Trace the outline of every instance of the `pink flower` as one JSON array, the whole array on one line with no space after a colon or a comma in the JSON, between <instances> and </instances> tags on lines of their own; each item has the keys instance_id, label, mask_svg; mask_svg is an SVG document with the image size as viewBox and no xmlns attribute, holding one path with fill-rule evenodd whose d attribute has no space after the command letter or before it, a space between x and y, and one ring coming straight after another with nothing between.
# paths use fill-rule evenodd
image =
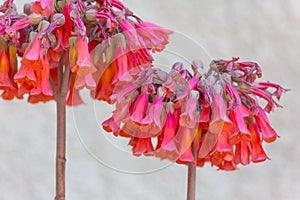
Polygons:
<instances>
[{"instance_id":1,"label":"pink flower","mask_svg":"<svg viewBox=\"0 0 300 200\"><path fill-rule=\"evenodd\" d=\"M197 91L193 91L191 92L191 96L187 101L185 107L185 112L183 112L180 116L179 124L182 126L184 126L190 128L195 128L195 127L197 123L197 119L198 117L196 115L197 108L199 105L198 106L198 101L199 95Z\"/></svg>"},{"instance_id":2,"label":"pink flower","mask_svg":"<svg viewBox=\"0 0 300 200\"><path fill-rule=\"evenodd\" d=\"M76 74L72 73L70 80L69 92L68 95L67 99L66 104L70 106L75 106L80 105L84 103L79 93L79 89L76 89L75 86Z\"/></svg>"},{"instance_id":3,"label":"pink flower","mask_svg":"<svg viewBox=\"0 0 300 200\"><path fill-rule=\"evenodd\" d=\"M134 51L140 49L140 48L144 48L147 46L142 46L139 41L138 34L135 28L130 22L125 19L124 19L120 21L121 28L126 36L128 40L127 45L129 48L129 49Z\"/></svg>"},{"instance_id":4,"label":"pink flower","mask_svg":"<svg viewBox=\"0 0 300 200\"><path fill-rule=\"evenodd\" d=\"M118 134L120 130L119 124L115 121L113 117L108 118L110 119L105 120L102 124L104 130L108 132L113 132L115 136L120 135Z\"/></svg>"},{"instance_id":5,"label":"pink flower","mask_svg":"<svg viewBox=\"0 0 300 200\"><path fill-rule=\"evenodd\" d=\"M153 155L154 151L153 144L152 146L151 138L136 138L134 137L130 140L129 145L133 147L132 149L133 155L138 156L142 155L143 154L148 156Z\"/></svg>"},{"instance_id":6,"label":"pink flower","mask_svg":"<svg viewBox=\"0 0 300 200\"><path fill-rule=\"evenodd\" d=\"M249 127L251 134L251 160L254 162L260 162L264 161L268 158L266 154L263 149L262 144L262 142L261 137L259 133L259 129L257 125L255 124L251 125L249 125Z\"/></svg>"},{"instance_id":7,"label":"pink flower","mask_svg":"<svg viewBox=\"0 0 300 200\"><path fill-rule=\"evenodd\" d=\"M76 41L76 46L77 60L75 65L71 67L72 72L76 73L77 74L77 78L75 82L75 88L80 89L84 88L82 87L88 87L86 88L92 89L96 87L96 84L92 76L93 72L97 71L97 70L91 60L89 51L88 50L88 44L86 38L82 37L78 37Z\"/></svg>"},{"instance_id":8,"label":"pink flower","mask_svg":"<svg viewBox=\"0 0 300 200\"><path fill-rule=\"evenodd\" d=\"M7 51L9 56L9 71L7 72L7 66L6 53L2 54L3 53L0 47L0 89L3 89L3 93L1 95L3 99L7 100L11 100L15 97L21 99L24 97L18 93L18 84L13 81L14 76L17 71L17 57L16 53L17 51L16 47L10 46L9 45ZM6 73L9 73L7 74L10 82L7 82L6 78ZM1 42L0 40L0 45L1 47ZM1 82L3 83L5 84L1 84Z\"/></svg>"},{"instance_id":9,"label":"pink flower","mask_svg":"<svg viewBox=\"0 0 300 200\"><path fill-rule=\"evenodd\" d=\"M115 86L115 90L111 98L112 102L117 102L117 107L112 118L107 120L104 125L105 129L112 132L116 135L123 135L130 138L130 144L134 155L138 156L142 154L153 155L162 159L167 159L182 164L196 163L198 167L208 162L222 170L236 170L238 164L246 165L251 162L261 162L268 158L263 149L262 141L273 142L278 136L270 125L264 110L260 107L258 102L252 95L267 95L267 99L278 98L286 90L275 84L269 83L258 84L253 81L261 76L260 68L254 63L249 62L237 63L237 58L230 61L216 61L212 63L211 69L206 75L195 65L191 68L195 71L193 76L179 63L175 63L169 73L156 69L148 68L132 71L130 75L133 79L128 79L121 81ZM157 139L157 146L153 149L152 139ZM269 92L268 88L274 88L274 93Z\"/></svg>"},{"instance_id":10,"label":"pink flower","mask_svg":"<svg viewBox=\"0 0 300 200\"><path fill-rule=\"evenodd\" d=\"M248 117L250 115L248 110L242 105L237 105L235 109L234 110L230 110L230 114L229 115L231 120L233 124L233 129L231 134L230 135L230 140L232 144L236 144L241 140L250 140L251 136L246 124L246 117Z\"/></svg>"},{"instance_id":11,"label":"pink flower","mask_svg":"<svg viewBox=\"0 0 300 200\"><path fill-rule=\"evenodd\" d=\"M94 98L100 100L106 101L109 103L111 103L111 99L110 98L113 92L115 85L116 84L113 84L114 77L116 76L117 71L116 67L116 63L115 61L105 67L104 71L101 72L100 68L94 75L96 82L97 80L97 85L95 91L92 91L91 93L93 97Z\"/></svg>"},{"instance_id":12,"label":"pink flower","mask_svg":"<svg viewBox=\"0 0 300 200\"><path fill-rule=\"evenodd\" d=\"M185 162L193 162L194 160L192 149L191 150L192 145L195 135L195 131L194 129L182 126L180 126L175 137L175 142L179 156L178 160Z\"/></svg>"},{"instance_id":13,"label":"pink flower","mask_svg":"<svg viewBox=\"0 0 300 200\"><path fill-rule=\"evenodd\" d=\"M179 97L178 95L178 99L180 99L184 98L190 94L190 92L196 88L199 81L200 80L196 77L194 77L189 80L188 81L187 85L184 90L180 95Z\"/></svg>"},{"instance_id":14,"label":"pink flower","mask_svg":"<svg viewBox=\"0 0 300 200\"><path fill-rule=\"evenodd\" d=\"M47 96L54 96L49 82L50 71L50 67L47 55L44 54L44 47L41 46L41 40L38 34L34 39L32 43L28 46L25 52L21 61L21 67L19 71L15 74L14 79L17 83L20 83L20 88L23 93L28 93L31 95L39 95L41 94ZM45 98L40 98L44 101Z\"/></svg>"},{"instance_id":15,"label":"pink flower","mask_svg":"<svg viewBox=\"0 0 300 200\"><path fill-rule=\"evenodd\" d=\"M174 108L169 108L169 110L167 113L166 119L162 130L162 140L161 147L166 150L171 151L175 150L176 146L174 141L175 135L177 131L178 123L176 120L174 113ZM169 107L173 107L173 105L169 105Z\"/></svg>"},{"instance_id":16,"label":"pink flower","mask_svg":"<svg viewBox=\"0 0 300 200\"><path fill-rule=\"evenodd\" d=\"M49 17L54 11L54 9L52 5L53 0L38 0L34 2L31 8L32 12L39 14L40 14L45 17Z\"/></svg>"},{"instance_id":17,"label":"pink flower","mask_svg":"<svg viewBox=\"0 0 300 200\"><path fill-rule=\"evenodd\" d=\"M7 42L2 38L0 36L0 88L3 88L12 87L12 84L9 76L10 66L10 55L9 55Z\"/></svg>"},{"instance_id":18,"label":"pink flower","mask_svg":"<svg viewBox=\"0 0 300 200\"><path fill-rule=\"evenodd\" d=\"M173 31L163 28L151 23L147 22L143 22L141 23L136 23L135 26L138 34L139 40L143 45L145 47L149 49L152 49L152 52L159 52L163 50L168 43L169 35L173 33Z\"/></svg>"},{"instance_id":19,"label":"pink flower","mask_svg":"<svg viewBox=\"0 0 300 200\"><path fill-rule=\"evenodd\" d=\"M211 114L211 107L209 103L206 99L203 99L202 104L202 109L199 116L199 121L200 123L204 123L209 122Z\"/></svg>"},{"instance_id":20,"label":"pink flower","mask_svg":"<svg viewBox=\"0 0 300 200\"><path fill-rule=\"evenodd\" d=\"M255 119L257 123L262 135L262 139L267 142L273 142L278 136L276 132L270 125L267 117L265 113L261 107L258 107L258 113L259 114L255 115Z\"/></svg>"},{"instance_id":21,"label":"pink flower","mask_svg":"<svg viewBox=\"0 0 300 200\"><path fill-rule=\"evenodd\" d=\"M117 76L115 76L115 78L114 82L116 83L119 81L132 81L132 77L129 74L129 72L133 66L129 66L128 63L128 58L124 49L120 46L116 48L115 53L115 59L117 71Z\"/></svg>"},{"instance_id":22,"label":"pink flower","mask_svg":"<svg viewBox=\"0 0 300 200\"><path fill-rule=\"evenodd\" d=\"M146 114L146 113L148 106L148 94L144 93L141 93L138 97L133 104L133 106L131 108L131 117L130 117L132 121L136 122L141 124Z\"/></svg>"},{"instance_id":23,"label":"pink flower","mask_svg":"<svg viewBox=\"0 0 300 200\"><path fill-rule=\"evenodd\" d=\"M208 155L217 143L219 139L219 135L223 133L224 134L228 132L231 128L232 124L231 120L228 117L226 111L227 113L227 107L223 98L220 94L220 90L219 92L217 87L216 89L213 97L212 110L213 116L209 124L209 127L207 132L203 137L203 138L199 151L198 156L199 158L203 158ZM222 149L226 151L228 150L226 149Z\"/></svg>"},{"instance_id":24,"label":"pink flower","mask_svg":"<svg viewBox=\"0 0 300 200\"><path fill-rule=\"evenodd\" d=\"M148 113L142 121L141 123L144 124L149 124L147 125L154 123L157 127L162 128L161 120L161 116L163 107L163 100L161 96L157 96L156 98L151 105Z\"/></svg>"},{"instance_id":25,"label":"pink flower","mask_svg":"<svg viewBox=\"0 0 300 200\"><path fill-rule=\"evenodd\" d=\"M250 142L246 140L242 140L238 143L236 144L235 153L234 162L237 164L241 163L242 165L246 165L250 163L251 149ZM252 151L253 153L253 150Z\"/></svg>"},{"instance_id":26,"label":"pink flower","mask_svg":"<svg viewBox=\"0 0 300 200\"><path fill-rule=\"evenodd\" d=\"M213 98L213 106L212 104L213 112L213 117L211 121L211 123L217 122L220 121L224 122L231 123L231 121L228 117L226 111L227 113L227 107L223 98L220 94L215 94Z\"/></svg>"}]
</instances>

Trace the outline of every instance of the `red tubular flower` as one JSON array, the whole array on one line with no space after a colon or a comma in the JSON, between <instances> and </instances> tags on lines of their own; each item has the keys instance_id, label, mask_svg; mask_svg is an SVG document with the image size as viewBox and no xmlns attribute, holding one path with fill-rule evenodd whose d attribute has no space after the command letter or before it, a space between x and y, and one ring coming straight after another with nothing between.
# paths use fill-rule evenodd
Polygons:
<instances>
[{"instance_id":1,"label":"red tubular flower","mask_svg":"<svg viewBox=\"0 0 300 200\"><path fill-rule=\"evenodd\" d=\"M40 97L40 101L46 101L53 98L53 93L49 81L50 71L50 67L48 59L44 52L45 48L41 46L41 40L38 34L34 39L32 43L28 46L25 52L21 61L21 67L19 71L15 74L14 78L15 82L20 83L20 93L28 93L33 96ZM31 97L35 100L29 101L34 103L39 101L39 98L35 98Z\"/></svg>"},{"instance_id":2,"label":"red tubular flower","mask_svg":"<svg viewBox=\"0 0 300 200\"><path fill-rule=\"evenodd\" d=\"M120 135L118 134L120 130L119 124L115 121L113 117L108 118L110 119L105 120L102 124L104 130L108 132L113 132L115 136Z\"/></svg>"},{"instance_id":3,"label":"red tubular flower","mask_svg":"<svg viewBox=\"0 0 300 200\"><path fill-rule=\"evenodd\" d=\"M206 99L203 99L202 104L202 109L199 116L199 120L197 120L201 123L204 123L209 122L211 114L211 107L209 103Z\"/></svg>"},{"instance_id":4,"label":"red tubular flower","mask_svg":"<svg viewBox=\"0 0 300 200\"><path fill-rule=\"evenodd\" d=\"M9 58L10 67L9 72L9 78L12 85L8 87L3 87L3 91L2 95L1 95L3 99L7 100L11 100L15 97L16 97L20 99L24 98L20 95L18 93L18 87L17 83L14 82L13 79L14 76L17 71L17 48L12 46L8 46ZM0 64L1 67L3 65L1 64Z\"/></svg>"},{"instance_id":5,"label":"red tubular flower","mask_svg":"<svg viewBox=\"0 0 300 200\"><path fill-rule=\"evenodd\" d=\"M269 158L268 157L264 151L261 143L262 143L261 137L259 133L259 129L257 125L258 124L249 124L249 129L251 133L251 160L254 162L260 162L264 161Z\"/></svg>"},{"instance_id":6,"label":"red tubular flower","mask_svg":"<svg viewBox=\"0 0 300 200\"><path fill-rule=\"evenodd\" d=\"M44 54L43 49L42 49L40 53L40 63L42 66L41 72L36 70L36 72L35 73L37 78L38 84L37 84L35 89L32 90L30 94L33 95L37 95L41 93L47 96L52 96L53 94L49 81L50 71L50 67L48 59L46 55Z\"/></svg>"},{"instance_id":7,"label":"red tubular flower","mask_svg":"<svg viewBox=\"0 0 300 200\"><path fill-rule=\"evenodd\" d=\"M77 74L77 78L75 81L75 88L77 89L81 89L84 87L88 87L86 88L92 89L96 87L96 84L92 76L93 71L94 72L98 70L94 67L94 65L90 57L90 54L88 50L88 44L86 39L82 37L78 37L76 41L76 49L77 59L76 64L72 66L71 71Z\"/></svg>"},{"instance_id":8,"label":"red tubular flower","mask_svg":"<svg viewBox=\"0 0 300 200\"><path fill-rule=\"evenodd\" d=\"M169 151L174 151L176 148L174 140L176 132L177 132L178 124L178 123L176 120L174 113L174 108L172 103L169 103L168 107L166 108L168 109L165 122L162 131L162 138L161 148L166 150Z\"/></svg>"},{"instance_id":9,"label":"red tubular flower","mask_svg":"<svg viewBox=\"0 0 300 200\"><path fill-rule=\"evenodd\" d=\"M65 24L60 28L63 29L64 33L62 41L62 44L61 44L64 49L66 49L70 47L69 42L69 38L71 37L71 33L73 29L73 24L72 20L70 16L71 10L72 12L72 7L70 3L67 1L66 5L65 5L63 10L62 12L65 18Z\"/></svg>"},{"instance_id":10,"label":"red tubular flower","mask_svg":"<svg viewBox=\"0 0 300 200\"><path fill-rule=\"evenodd\" d=\"M32 12L39 14L40 14L45 17L49 17L53 12L54 9L52 5L53 0L38 0L34 2L31 8Z\"/></svg>"},{"instance_id":11,"label":"red tubular flower","mask_svg":"<svg viewBox=\"0 0 300 200\"><path fill-rule=\"evenodd\" d=\"M175 137L175 142L179 156L178 160L182 162L193 162L194 160L194 158L192 150L192 146L195 135L195 131L194 129L183 126L179 126L178 130Z\"/></svg>"},{"instance_id":12,"label":"red tubular flower","mask_svg":"<svg viewBox=\"0 0 300 200\"><path fill-rule=\"evenodd\" d=\"M151 23L147 22L142 22L140 23L136 23L135 25L139 40L143 45L145 47L149 49L152 49L152 52L161 52L165 47L168 43L168 39L169 35L173 33L173 31L163 28Z\"/></svg>"},{"instance_id":13,"label":"red tubular flower","mask_svg":"<svg viewBox=\"0 0 300 200\"><path fill-rule=\"evenodd\" d=\"M199 158L203 158L207 156L218 142L220 134L225 133L226 133L231 129L232 123L230 119L228 118L227 113L227 106L222 96L221 97L221 92L218 86L217 85L214 89L215 93L213 96L212 111L213 115L212 119L209 124L209 127L207 132L203 137L203 138L199 151L198 156ZM224 149L220 148L219 150L228 152L227 151L227 149Z\"/></svg>"},{"instance_id":14,"label":"red tubular flower","mask_svg":"<svg viewBox=\"0 0 300 200\"><path fill-rule=\"evenodd\" d=\"M76 74L72 73L70 80L69 94L68 95L67 99L66 104L70 106L75 106L80 105L84 103L79 93L79 90L75 88Z\"/></svg>"},{"instance_id":15,"label":"red tubular flower","mask_svg":"<svg viewBox=\"0 0 300 200\"><path fill-rule=\"evenodd\" d=\"M153 155L154 151L153 144L152 146L151 138L138 138L134 137L130 139L129 145L133 147L132 149L133 155L138 156L142 155L143 154L148 156Z\"/></svg>"},{"instance_id":16,"label":"red tubular flower","mask_svg":"<svg viewBox=\"0 0 300 200\"><path fill-rule=\"evenodd\" d=\"M93 98L100 100L106 101L110 103L111 102L110 97L112 95L114 88L114 86L116 85L112 84L115 76L117 72L116 66L116 62L114 61L109 65L104 67L104 71L101 72L100 68L94 75L94 79L97 80L97 85L95 91L91 91L93 92L91 94Z\"/></svg>"},{"instance_id":17,"label":"red tubular flower","mask_svg":"<svg viewBox=\"0 0 300 200\"><path fill-rule=\"evenodd\" d=\"M233 162L235 161L225 161L227 160L224 161L218 165L219 168L217 169L221 170L232 171L237 169L236 163Z\"/></svg>"},{"instance_id":18,"label":"red tubular flower","mask_svg":"<svg viewBox=\"0 0 300 200\"><path fill-rule=\"evenodd\" d=\"M134 51L140 49L140 48L144 48L147 46L142 46L139 41L138 34L135 28L130 22L125 19L124 19L120 21L121 28L126 36L128 40L127 47L128 45L129 49Z\"/></svg>"},{"instance_id":19,"label":"red tubular flower","mask_svg":"<svg viewBox=\"0 0 300 200\"><path fill-rule=\"evenodd\" d=\"M254 80L262 75L258 65L250 62L238 63L236 58L230 61L213 61L210 72L204 75L198 67L193 65L194 77L179 63L174 64L170 72L166 73L159 70L146 67L142 70L139 69L129 74L132 79L125 79L115 86L111 99L118 106L112 117L103 124L104 129L118 135L122 135L131 139L129 143L132 147L133 154L137 156L143 155L154 155L162 159L168 159L183 165L193 162L200 166L208 162L222 170L236 170L238 164L246 165L251 162L261 162L268 158L263 149L262 141L271 142L278 137L275 131L270 125L266 114L257 101L252 95L261 96L267 94L266 98L273 102L272 97L280 98L281 94L287 90L275 84L269 83L256 84ZM153 138L159 142L154 150L151 142ZM270 88L276 89L273 93L266 91Z\"/></svg>"},{"instance_id":20,"label":"red tubular flower","mask_svg":"<svg viewBox=\"0 0 300 200\"><path fill-rule=\"evenodd\" d=\"M184 98L189 95L190 95L190 92L196 88L199 81L200 80L196 77L191 78L189 81L188 79L188 83L186 87L182 93L181 93L179 97L178 95L178 99L180 99Z\"/></svg>"},{"instance_id":21,"label":"red tubular flower","mask_svg":"<svg viewBox=\"0 0 300 200\"><path fill-rule=\"evenodd\" d=\"M128 55L127 57L125 50L123 49L124 48L120 46L116 48L115 53L115 59L117 71L117 73L114 79L113 83L117 83L120 81L133 81L132 78L129 73L132 68L136 66L133 65L133 66L128 65Z\"/></svg>"},{"instance_id":22,"label":"red tubular flower","mask_svg":"<svg viewBox=\"0 0 300 200\"><path fill-rule=\"evenodd\" d=\"M150 107L148 113L142 121L141 123L144 124L152 124L154 123L157 127L162 128L161 120L161 116L163 107L163 98L160 96L158 96L153 102Z\"/></svg>"},{"instance_id":23,"label":"red tubular flower","mask_svg":"<svg viewBox=\"0 0 300 200\"><path fill-rule=\"evenodd\" d=\"M24 59L22 59L21 62L21 67L14 77L15 82L20 83L20 92L24 94L25 93L30 93L31 90L36 86L37 82L37 81L34 70L31 66L31 61Z\"/></svg>"},{"instance_id":24,"label":"red tubular flower","mask_svg":"<svg viewBox=\"0 0 300 200\"><path fill-rule=\"evenodd\" d=\"M248 110L242 105L237 105L235 109L234 110L230 110L230 112L229 116L233 124L233 129L231 134L230 135L230 141L232 144L236 144L239 143L240 140L246 140L250 141L250 137L251 139L250 133L247 127L245 119L250 115Z\"/></svg>"},{"instance_id":25,"label":"red tubular flower","mask_svg":"<svg viewBox=\"0 0 300 200\"><path fill-rule=\"evenodd\" d=\"M262 139L265 141L270 143L271 142L275 141L278 136L276 132L270 125L267 117L265 113L261 107L258 107L258 115L255 116L255 119L258 125L262 135Z\"/></svg>"},{"instance_id":26,"label":"red tubular flower","mask_svg":"<svg viewBox=\"0 0 300 200\"><path fill-rule=\"evenodd\" d=\"M182 126L188 127L189 128L195 128L197 123L197 118L196 113L198 105L198 101L199 95L197 91L192 91L191 93L191 97L187 100L185 108L185 112L183 112L180 116L179 124Z\"/></svg>"},{"instance_id":27,"label":"red tubular flower","mask_svg":"<svg viewBox=\"0 0 300 200\"><path fill-rule=\"evenodd\" d=\"M8 87L12 87L12 83L11 83L9 75L10 65L10 61L8 49L7 42L2 38L0 38L0 89L3 89Z\"/></svg>"},{"instance_id":28,"label":"red tubular flower","mask_svg":"<svg viewBox=\"0 0 300 200\"><path fill-rule=\"evenodd\" d=\"M241 140L240 142L236 144L235 150L235 154L234 161L236 164L248 165L250 163L251 149L250 142L245 140ZM253 159L252 160L253 162Z\"/></svg>"},{"instance_id":29,"label":"red tubular flower","mask_svg":"<svg viewBox=\"0 0 300 200\"><path fill-rule=\"evenodd\" d=\"M111 123L112 123L113 127L112 130L114 134L115 135L119 135L123 134L123 136L128 137L129 137L129 135L133 136L133 135L130 131L127 133L123 130L124 131L120 130L121 122L125 122L130 118L130 114L129 109L130 111L131 102L121 101L116 105L116 109L113 114L111 121L107 121Z\"/></svg>"},{"instance_id":30,"label":"red tubular flower","mask_svg":"<svg viewBox=\"0 0 300 200\"><path fill-rule=\"evenodd\" d=\"M141 93L138 97L133 104L133 106L131 108L131 117L130 117L132 121L142 124L142 121L144 118L145 117L148 106L148 94L144 93Z\"/></svg>"}]
</instances>

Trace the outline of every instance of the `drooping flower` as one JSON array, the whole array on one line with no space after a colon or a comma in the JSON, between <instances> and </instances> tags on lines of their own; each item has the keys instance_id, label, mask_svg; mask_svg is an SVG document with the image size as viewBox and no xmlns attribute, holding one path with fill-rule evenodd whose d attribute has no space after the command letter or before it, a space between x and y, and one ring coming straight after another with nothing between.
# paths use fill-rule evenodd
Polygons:
<instances>
[{"instance_id":1,"label":"drooping flower","mask_svg":"<svg viewBox=\"0 0 300 200\"><path fill-rule=\"evenodd\" d=\"M258 106L258 113L255 117L256 122L262 135L262 139L267 142L272 142L278 138L278 136L275 130L270 126L269 121L265 113L260 106L259 108Z\"/></svg>"},{"instance_id":2,"label":"drooping flower","mask_svg":"<svg viewBox=\"0 0 300 200\"><path fill-rule=\"evenodd\" d=\"M24 53L23 57L21 61L21 66L18 72L14 76L14 81L20 84L20 90L21 94L27 93L31 96L40 96L42 101L46 101L53 98L53 92L49 82L50 72L50 65L46 54L45 53L45 48L41 45L42 39L37 34L31 44L27 48ZM39 102L35 98L34 102Z\"/></svg>"},{"instance_id":3,"label":"drooping flower","mask_svg":"<svg viewBox=\"0 0 300 200\"><path fill-rule=\"evenodd\" d=\"M142 138L132 137L129 143L130 146L132 146L132 149L133 155L138 156L142 155L143 154L148 156L153 155L154 151L153 144L152 146L151 138Z\"/></svg>"},{"instance_id":4,"label":"drooping flower","mask_svg":"<svg viewBox=\"0 0 300 200\"><path fill-rule=\"evenodd\" d=\"M18 93L18 84L13 81L13 78L17 71L17 56L16 54L17 48L13 46L8 46L9 60L10 67L9 69L9 73L8 73L11 84L9 87L2 87L3 91L2 95L1 95L3 99L7 100L11 100L15 97L19 99L21 99L24 97Z\"/></svg>"},{"instance_id":5,"label":"drooping flower","mask_svg":"<svg viewBox=\"0 0 300 200\"><path fill-rule=\"evenodd\" d=\"M4 39L0 37L0 88L4 88L11 87L12 85L10 78L9 79L10 61L8 47L7 43Z\"/></svg>"},{"instance_id":6,"label":"drooping flower","mask_svg":"<svg viewBox=\"0 0 300 200\"><path fill-rule=\"evenodd\" d=\"M76 41L76 50L77 58L75 66L71 66L71 71L75 73L76 73L77 76L75 82L75 88L77 89L81 89L84 87L88 87L86 88L92 89L96 87L96 84L92 76L92 73L96 71L96 69L93 64L88 50L88 46L86 38L78 37Z\"/></svg>"},{"instance_id":7,"label":"drooping flower","mask_svg":"<svg viewBox=\"0 0 300 200\"><path fill-rule=\"evenodd\" d=\"M138 123L142 123L142 121L146 115L146 113L148 106L148 94L144 93L141 93L138 97L134 102L132 108L131 114L130 116L131 120Z\"/></svg>"},{"instance_id":8,"label":"drooping flower","mask_svg":"<svg viewBox=\"0 0 300 200\"><path fill-rule=\"evenodd\" d=\"M174 109L172 103L169 103L168 107L167 105L167 110L168 108L166 119L164 125L162 129L162 138L161 148L166 150L169 151L174 151L176 148L174 139L177 131L178 123L176 120L174 113Z\"/></svg>"},{"instance_id":9,"label":"drooping flower","mask_svg":"<svg viewBox=\"0 0 300 200\"><path fill-rule=\"evenodd\" d=\"M273 142L278 136L270 125L264 109L260 107L258 102L253 96L261 96L252 89L256 88L264 93L270 94L267 99L275 102L272 97L279 99L283 92L288 91L274 83L256 83L255 79L261 77L261 70L257 64L249 62L238 63L236 57L232 61L213 61L209 72L205 74L199 65L192 66L194 74L189 73L180 63L175 63L169 73L156 69L146 68L140 71L129 72L132 79L124 79L116 87L111 97L112 103L116 103L117 108L112 116L103 125L106 130L120 136L130 138L133 154L139 156L143 154L147 156L153 155L162 159L167 159L181 164L196 163L199 167L208 162L222 170L235 170L239 164L246 165L251 162L261 162L269 159L263 149L262 141ZM269 87L276 89L273 93L268 92ZM154 149L152 141L156 139L158 141ZM122 105L126 105L124 110Z\"/></svg>"},{"instance_id":10,"label":"drooping flower","mask_svg":"<svg viewBox=\"0 0 300 200\"><path fill-rule=\"evenodd\" d=\"M152 49L152 52L161 52L166 46L169 42L169 35L173 33L173 31L163 28L151 23L147 22L142 22L140 23L136 23L135 26L136 29L138 34L140 43L142 43L144 47L148 47L146 48Z\"/></svg>"},{"instance_id":11,"label":"drooping flower","mask_svg":"<svg viewBox=\"0 0 300 200\"><path fill-rule=\"evenodd\" d=\"M53 0L38 0L34 2L31 8L32 12L39 14L40 14L45 17L48 17L53 13L54 9Z\"/></svg>"}]
</instances>

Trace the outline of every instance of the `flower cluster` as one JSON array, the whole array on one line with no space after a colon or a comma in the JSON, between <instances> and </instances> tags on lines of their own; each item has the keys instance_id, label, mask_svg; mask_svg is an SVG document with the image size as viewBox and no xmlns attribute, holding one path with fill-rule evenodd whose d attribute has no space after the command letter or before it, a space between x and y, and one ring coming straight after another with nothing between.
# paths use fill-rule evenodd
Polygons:
<instances>
[{"instance_id":1,"label":"flower cluster","mask_svg":"<svg viewBox=\"0 0 300 200\"><path fill-rule=\"evenodd\" d=\"M222 170L235 170L238 164L246 165L251 162L262 162L268 158L262 147L262 142L273 142L278 136L269 123L266 113L272 111L274 107L279 106L275 99L279 100L282 93L288 91L275 83L255 81L262 76L261 68L255 63L251 62L238 62L238 57L231 60L215 60L211 62L209 71L205 72L201 64L192 63L193 75L179 63L175 63L169 73L150 67L140 72L132 72L135 82L123 80L115 88L111 101L117 105L110 118L103 122L103 127L107 132L111 132L115 135L130 138L129 144L134 155L156 156L162 159L167 159L185 164L193 162L200 166L208 162ZM256 97L266 100L266 106L262 109Z\"/></svg>"},{"instance_id":2,"label":"flower cluster","mask_svg":"<svg viewBox=\"0 0 300 200\"><path fill-rule=\"evenodd\" d=\"M18 13L12 0L6 0L0 7L0 51L0 89L3 90L2 98L8 100L15 98L21 98L28 93L28 101L32 103L45 102L55 98L55 90L59 87L62 77L59 77L58 72L72 70L69 82L69 90L67 101L68 105L77 105L82 103L79 92L83 88L90 88L92 97L96 99L108 101L114 87L119 81L131 77L123 77L127 71L142 66L149 66L152 62L151 52L159 52L165 48L171 31L150 23L144 22L136 16L118 0L66 0L62 1L52 0L39 0L24 5L24 13ZM21 57L21 67L17 66L17 56Z\"/></svg>"}]
</instances>

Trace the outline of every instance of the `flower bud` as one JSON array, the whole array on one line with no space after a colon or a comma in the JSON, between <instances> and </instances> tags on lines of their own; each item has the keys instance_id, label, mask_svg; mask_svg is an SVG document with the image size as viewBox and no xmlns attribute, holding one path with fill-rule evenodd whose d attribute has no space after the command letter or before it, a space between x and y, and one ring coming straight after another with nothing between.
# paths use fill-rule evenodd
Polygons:
<instances>
[{"instance_id":1,"label":"flower bud","mask_svg":"<svg viewBox=\"0 0 300 200\"><path fill-rule=\"evenodd\" d=\"M43 17L39 14L33 13L31 13L28 17L30 24L35 25L39 24Z\"/></svg>"},{"instance_id":2,"label":"flower bud","mask_svg":"<svg viewBox=\"0 0 300 200\"><path fill-rule=\"evenodd\" d=\"M53 15L53 19L52 19L56 24L57 26L61 26L65 24L66 21L64 15L60 13L57 13Z\"/></svg>"},{"instance_id":3,"label":"flower bud","mask_svg":"<svg viewBox=\"0 0 300 200\"><path fill-rule=\"evenodd\" d=\"M38 30L39 32L43 32L43 31L47 30L48 26L49 28L50 22L46 21L47 20L43 20L39 23Z\"/></svg>"},{"instance_id":4,"label":"flower bud","mask_svg":"<svg viewBox=\"0 0 300 200\"><path fill-rule=\"evenodd\" d=\"M37 32L32 31L31 33L30 31L29 38L29 43L31 43L33 41L37 34Z\"/></svg>"},{"instance_id":5,"label":"flower bud","mask_svg":"<svg viewBox=\"0 0 300 200\"><path fill-rule=\"evenodd\" d=\"M94 9L91 9L87 10L85 15L87 20L90 21L96 21L96 10Z\"/></svg>"},{"instance_id":6,"label":"flower bud","mask_svg":"<svg viewBox=\"0 0 300 200\"><path fill-rule=\"evenodd\" d=\"M23 7L23 12L28 15L30 15L32 13L31 8L33 3L25 3Z\"/></svg>"},{"instance_id":7,"label":"flower bud","mask_svg":"<svg viewBox=\"0 0 300 200\"><path fill-rule=\"evenodd\" d=\"M70 49L69 50L69 61L71 68L75 66L76 66L77 56L76 47L76 43L77 37L73 36L69 38Z\"/></svg>"}]
</instances>

